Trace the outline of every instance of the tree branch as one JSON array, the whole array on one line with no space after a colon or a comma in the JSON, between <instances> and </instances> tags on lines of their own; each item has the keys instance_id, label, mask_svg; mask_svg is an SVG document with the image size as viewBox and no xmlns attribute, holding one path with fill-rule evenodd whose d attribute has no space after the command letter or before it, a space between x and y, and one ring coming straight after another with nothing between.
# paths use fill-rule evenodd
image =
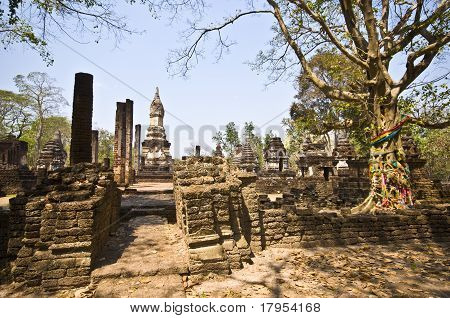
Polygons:
<instances>
[{"instance_id":1,"label":"tree branch","mask_svg":"<svg viewBox=\"0 0 450 318\"><path fill-rule=\"evenodd\" d=\"M298 58L305 72L311 80L327 97L338 100L347 101L359 101L363 99L365 95L359 94L355 94L347 91L343 91L332 87L327 84L322 80L313 72L308 63L302 51L295 41L292 38L282 17L280 9L277 3L273 0L267 0L268 3L273 7L274 11L273 13L287 42L291 47L294 51Z\"/></svg>"},{"instance_id":2,"label":"tree branch","mask_svg":"<svg viewBox=\"0 0 450 318\"><path fill-rule=\"evenodd\" d=\"M434 22L447 11L450 7L450 0L442 0L437 9L427 18L420 23L420 13L419 11L422 6L418 3L418 7L416 12L414 24L404 27L411 30L403 37L393 43L392 49L388 51L384 54L386 57L394 55L399 52L407 46L412 40L416 36L420 34L422 30L426 29L428 26ZM401 34L407 30L399 30L398 33Z\"/></svg>"},{"instance_id":3,"label":"tree branch","mask_svg":"<svg viewBox=\"0 0 450 318\"><path fill-rule=\"evenodd\" d=\"M366 60L367 54L368 44L366 40L362 35L356 24L356 17L353 8L352 4L352 0L340 0L341 9L345 19L346 25L353 41L357 49L359 56Z\"/></svg>"},{"instance_id":4,"label":"tree branch","mask_svg":"<svg viewBox=\"0 0 450 318\"><path fill-rule=\"evenodd\" d=\"M315 12L308 6L304 0L290 0L288 1L298 6L302 9L315 21L320 24L320 25L325 32L332 43L347 57L353 62L364 69L368 69L369 67L367 63L350 53L344 46L336 37L331 30L326 22Z\"/></svg>"}]
</instances>

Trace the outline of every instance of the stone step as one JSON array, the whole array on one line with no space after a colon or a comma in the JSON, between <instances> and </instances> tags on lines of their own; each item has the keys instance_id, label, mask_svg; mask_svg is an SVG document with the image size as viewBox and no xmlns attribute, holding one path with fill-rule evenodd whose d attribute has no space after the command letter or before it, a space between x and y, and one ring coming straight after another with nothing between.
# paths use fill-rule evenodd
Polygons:
<instances>
[{"instance_id":1,"label":"stone step","mask_svg":"<svg viewBox=\"0 0 450 318\"><path fill-rule=\"evenodd\" d=\"M149 206L145 206L133 207L125 209L121 209L121 219L128 219L141 216L159 216L167 219L171 223L176 222L176 208L174 204L167 204L169 205Z\"/></svg>"},{"instance_id":2,"label":"stone step","mask_svg":"<svg viewBox=\"0 0 450 318\"><path fill-rule=\"evenodd\" d=\"M129 188L125 188L123 191L123 193L128 194L135 194L140 195L140 194L144 195L151 194L173 194L173 189L166 189L156 190L158 189L152 190L143 190L136 188L131 188L133 187Z\"/></svg>"}]
</instances>

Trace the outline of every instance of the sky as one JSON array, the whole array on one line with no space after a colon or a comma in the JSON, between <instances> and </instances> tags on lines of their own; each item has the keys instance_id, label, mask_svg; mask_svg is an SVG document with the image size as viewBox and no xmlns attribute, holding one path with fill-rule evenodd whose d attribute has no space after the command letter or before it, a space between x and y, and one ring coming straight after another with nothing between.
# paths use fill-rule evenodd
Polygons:
<instances>
[{"instance_id":1,"label":"sky","mask_svg":"<svg viewBox=\"0 0 450 318\"><path fill-rule=\"evenodd\" d=\"M152 18L146 7L138 5L120 5L117 11L128 18L130 27L145 33L127 36L116 45L114 39L103 39L99 43L79 44L62 34L60 38L61 42L53 41L51 46L54 62L52 66L47 66L37 53L18 44L1 53L0 66L1 71L0 84L1 89L16 91L13 80L14 76L35 71L44 72L55 78L70 106L62 110L62 114L70 117L73 95L74 75L78 72L91 73L94 77L94 103L93 128L104 128L114 132L115 109L117 101L134 100L134 124L142 124L144 132L149 123L149 107L157 85L166 111L165 120L166 132L172 145L171 151L173 156L179 157L185 154L192 145L200 144L205 152L209 152L214 145L211 139L214 133L232 120L241 128L245 122L251 121L263 131L280 129L281 119L285 117L295 94L295 88L291 82L283 81L267 87L267 74L258 74L245 62L253 60L260 49L271 39L272 33L270 29L272 22L268 17L250 17L241 21L227 31L237 44L217 63L214 54L209 54L189 73L188 78L173 76L167 72L169 51L180 48L180 33L187 28L184 20L170 24L168 18L163 16L158 19ZM226 15L227 10L225 5L211 8L209 12L211 18L216 16L220 19Z\"/></svg>"},{"instance_id":2,"label":"sky","mask_svg":"<svg viewBox=\"0 0 450 318\"><path fill-rule=\"evenodd\" d=\"M217 62L214 54L206 53L206 57L189 73L188 78L170 75L167 70L169 51L182 47L180 33L186 29L185 16L170 24L167 16L162 15L159 19L154 19L145 6L119 2L116 12L127 17L130 28L144 32L125 37L117 46L113 38L103 39L98 43L79 44L61 33L58 41L51 41L50 46L55 61L52 66L47 65L36 52L17 44L1 53L0 66L0 89L16 91L13 80L14 76L35 71L44 72L55 78L70 106L61 110L61 114L70 117L75 73L82 72L94 74L94 104L93 129L103 128L113 132L116 102L130 99L134 101L134 124L142 124L144 135L149 122L149 107L157 85L166 111L165 122L167 137L172 144L171 153L176 158L180 157L198 143L206 154L214 147L212 136L229 122L233 121L242 129L244 122L252 121L263 135L271 130L283 137L282 119L288 116L288 109L294 99L295 89L292 81L283 81L267 86L268 79L267 74L254 72L246 62L254 60L259 50L265 48L273 35L271 28L274 20L268 15L243 18L224 31L224 36L229 36L237 44ZM207 19L215 21L232 14L237 0L213 1L214 6L208 9ZM76 38L86 42L82 35L71 34ZM398 68L394 73L400 74L402 69Z\"/></svg>"}]
</instances>

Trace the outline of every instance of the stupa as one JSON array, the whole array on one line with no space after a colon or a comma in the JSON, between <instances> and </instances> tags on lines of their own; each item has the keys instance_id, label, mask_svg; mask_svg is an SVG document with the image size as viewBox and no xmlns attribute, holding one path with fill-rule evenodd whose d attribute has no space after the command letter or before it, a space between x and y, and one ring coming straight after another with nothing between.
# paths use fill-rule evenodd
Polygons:
<instances>
[{"instance_id":1,"label":"stupa","mask_svg":"<svg viewBox=\"0 0 450 318\"><path fill-rule=\"evenodd\" d=\"M283 143L280 137L272 137L267 148L266 148L264 152L265 166L265 170L273 172L280 172L288 169L288 159L287 152Z\"/></svg>"},{"instance_id":2,"label":"stupa","mask_svg":"<svg viewBox=\"0 0 450 318\"><path fill-rule=\"evenodd\" d=\"M146 137L142 143L141 164L137 175L139 179L171 179L172 165L173 161L170 152L170 142L167 141L164 125L164 119L165 111L159 95L159 90L157 86L155 95L150 107L150 124L147 130Z\"/></svg>"},{"instance_id":3,"label":"stupa","mask_svg":"<svg viewBox=\"0 0 450 318\"><path fill-rule=\"evenodd\" d=\"M62 143L61 137L61 133L59 130L55 132L53 140L48 141L40 152L39 157L37 161L37 169L44 169L48 171L52 171L64 167L67 156L67 154Z\"/></svg>"}]
</instances>

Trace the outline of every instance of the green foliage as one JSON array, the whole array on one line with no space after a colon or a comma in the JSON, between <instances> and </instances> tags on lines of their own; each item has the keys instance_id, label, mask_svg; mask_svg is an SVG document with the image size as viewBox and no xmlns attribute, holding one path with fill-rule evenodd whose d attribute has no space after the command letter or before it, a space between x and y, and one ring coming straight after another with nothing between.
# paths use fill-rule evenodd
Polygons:
<instances>
[{"instance_id":1,"label":"green foliage","mask_svg":"<svg viewBox=\"0 0 450 318\"><path fill-rule=\"evenodd\" d=\"M30 103L29 99L25 96L21 94L17 94L10 91L0 90L0 138L10 134L14 135L19 138L20 138L24 130L31 124L32 116L30 107Z\"/></svg>"},{"instance_id":2,"label":"green foliage","mask_svg":"<svg viewBox=\"0 0 450 318\"><path fill-rule=\"evenodd\" d=\"M413 89L410 93L399 99L399 107L401 112L412 116L420 125L429 126L429 128L443 128L441 123L450 122L450 91L446 83L440 84L440 85L429 83L418 88Z\"/></svg>"},{"instance_id":3,"label":"green foliage","mask_svg":"<svg viewBox=\"0 0 450 318\"><path fill-rule=\"evenodd\" d=\"M247 137L250 141L251 140L255 137L254 131L255 127L253 123L254 122L245 122L244 125L244 142Z\"/></svg>"},{"instance_id":4,"label":"green foliage","mask_svg":"<svg viewBox=\"0 0 450 318\"><path fill-rule=\"evenodd\" d=\"M342 129L349 132L350 140L354 145L358 153L362 156L367 155L369 150L368 141L370 137L370 117L365 105L334 100L327 98L322 91L312 84L307 75L302 72L298 79L298 91L295 102L290 107L290 118L284 120L289 138L289 153L293 155L299 152L303 136L309 135L322 136L333 130ZM364 73L353 65L348 59L334 51L320 51L309 60L310 64L315 73L324 81L342 89L356 91L363 91L363 87L359 84L364 78Z\"/></svg>"},{"instance_id":5,"label":"green foliage","mask_svg":"<svg viewBox=\"0 0 450 318\"><path fill-rule=\"evenodd\" d=\"M102 162L104 158L109 158L112 163L113 159L114 139L114 134L105 129L99 129L99 152L98 157L99 163L103 163Z\"/></svg>"},{"instance_id":6,"label":"green foliage","mask_svg":"<svg viewBox=\"0 0 450 318\"><path fill-rule=\"evenodd\" d=\"M418 144L421 153L421 157L427 160L426 168L428 173L431 178L441 180L450 181L450 128L440 129L428 129L418 128L413 130L413 135Z\"/></svg>"},{"instance_id":7,"label":"green foliage","mask_svg":"<svg viewBox=\"0 0 450 318\"><path fill-rule=\"evenodd\" d=\"M222 149L229 155L227 156L231 156L233 152L235 147L240 143L237 128L234 122L231 122L226 125L224 133L220 132L219 132L212 138L217 142L215 143L220 143Z\"/></svg>"},{"instance_id":8,"label":"green foliage","mask_svg":"<svg viewBox=\"0 0 450 318\"><path fill-rule=\"evenodd\" d=\"M49 116L51 117L44 118L42 128L43 126L42 141L39 150L40 151L48 141L53 139L54 135L57 130L60 130L62 135L62 140L65 150L69 155L70 151L71 124L68 118L61 116ZM25 130L20 140L26 141L28 144L28 164L31 166L35 166L38 156L39 152L35 150L37 142L36 136L38 132L39 128L39 120L35 119L32 123L30 127Z\"/></svg>"},{"instance_id":9,"label":"green foliage","mask_svg":"<svg viewBox=\"0 0 450 318\"><path fill-rule=\"evenodd\" d=\"M17 75L14 80L21 94L29 100L29 108L33 117L36 127L34 137L36 141L33 148L29 148L30 157L29 164L34 165L38 156L40 150L45 142L43 139L45 131L45 120L50 116L56 115L60 107L68 104L64 97L62 95L62 89L56 86L55 87L56 80L49 77L46 73L38 72L30 72L27 76L21 75Z\"/></svg>"}]
</instances>

